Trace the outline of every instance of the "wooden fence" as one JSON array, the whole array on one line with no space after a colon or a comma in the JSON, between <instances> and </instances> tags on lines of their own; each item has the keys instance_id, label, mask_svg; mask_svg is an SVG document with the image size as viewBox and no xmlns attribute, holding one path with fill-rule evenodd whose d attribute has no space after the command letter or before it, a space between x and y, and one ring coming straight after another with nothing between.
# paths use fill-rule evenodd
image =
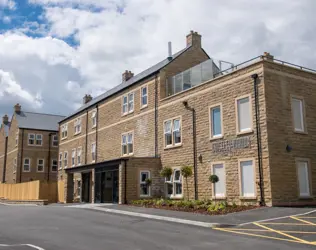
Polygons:
<instances>
[{"instance_id":1,"label":"wooden fence","mask_svg":"<svg viewBox=\"0 0 316 250\"><path fill-rule=\"evenodd\" d=\"M33 182L28 182L16 184L0 184L0 198L11 200L25 201L30 200L48 200L49 203L64 202L64 185L63 181L56 182L36 181L31 181Z\"/></svg>"}]
</instances>

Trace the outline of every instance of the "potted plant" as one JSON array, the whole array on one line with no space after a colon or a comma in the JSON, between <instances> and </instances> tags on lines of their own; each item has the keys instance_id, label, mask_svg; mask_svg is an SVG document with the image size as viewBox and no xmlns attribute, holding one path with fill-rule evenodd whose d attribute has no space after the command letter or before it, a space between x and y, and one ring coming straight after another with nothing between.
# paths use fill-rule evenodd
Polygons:
<instances>
[{"instance_id":1,"label":"potted plant","mask_svg":"<svg viewBox=\"0 0 316 250\"><path fill-rule=\"evenodd\" d=\"M151 186L152 182L152 179L148 178L147 179L146 177L145 182L147 186Z\"/></svg>"},{"instance_id":2,"label":"potted plant","mask_svg":"<svg viewBox=\"0 0 316 250\"><path fill-rule=\"evenodd\" d=\"M186 187L187 191L188 199L189 200L188 182L188 177L191 177L193 174L192 167L190 166L183 166L181 169L181 175L185 178L186 182Z\"/></svg>"},{"instance_id":3,"label":"potted plant","mask_svg":"<svg viewBox=\"0 0 316 250\"><path fill-rule=\"evenodd\" d=\"M169 167L165 167L161 170L160 174L161 176L167 178L165 179L170 179L170 177L172 174L172 169Z\"/></svg>"},{"instance_id":4,"label":"potted plant","mask_svg":"<svg viewBox=\"0 0 316 250\"><path fill-rule=\"evenodd\" d=\"M213 174L209 176L209 181L213 184L217 183L219 181L219 177L217 175ZM214 196L215 197L214 199L216 202L216 197Z\"/></svg>"}]
</instances>

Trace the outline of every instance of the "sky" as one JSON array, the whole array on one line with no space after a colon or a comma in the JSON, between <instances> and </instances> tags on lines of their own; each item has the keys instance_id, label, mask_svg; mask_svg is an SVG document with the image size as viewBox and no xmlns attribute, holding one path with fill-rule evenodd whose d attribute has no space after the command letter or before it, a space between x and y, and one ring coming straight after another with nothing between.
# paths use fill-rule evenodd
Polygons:
<instances>
[{"instance_id":1,"label":"sky","mask_svg":"<svg viewBox=\"0 0 316 250\"><path fill-rule=\"evenodd\" d=\"M202 35L202 46L212 59L229 61L236 64L260 55L267 51L279 59L316 69L316 24L315 20L316 0L191 0L0 0L0 115L12 114L14 105L20 102L23 110L28 111L68 115L82 105L82 99L85 94L90 94L94 97L121 83L122 72L129 69L136 74L166 58L168 54L168 42L172 41L173 53L186 47L186 36L192 29Z\"/></svg>"}]
</instances>

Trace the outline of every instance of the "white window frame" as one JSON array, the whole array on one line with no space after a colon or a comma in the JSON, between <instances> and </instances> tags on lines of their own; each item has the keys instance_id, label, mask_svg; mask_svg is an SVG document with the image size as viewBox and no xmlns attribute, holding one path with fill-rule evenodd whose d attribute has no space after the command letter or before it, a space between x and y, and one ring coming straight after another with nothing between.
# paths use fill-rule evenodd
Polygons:
<instances>
[{"instance_id":1,"label":"white window frame","mask_svg":"<svg viewBox=\"0 0 316 250\"><path fill-rule=\"evenodd\" d=\"M141 86L140 93L140 98L141 108L146 108L148 105L148 87L147 85L142 87ZM146 95L143 94L143 89L146 89ZM146 98L146 104L143 103L143 98Z\"/></svg>"},{"instance_id":2,"label":"white window frame","mask_svg":"<svg viewBox=\"0 0 316 250\"><path fill-rule=\"evenodd\" d=\"M61 152L60 151L58 161L60 171L62 169L63 157L63 153Z\"/></svg>"},{"instance_id":3,"label":"white window frame","mask_svg":"<svg viewBox=\"0 0 316 250\"><path fill-rule=\"evenodd\" d=\"M57 172L58 170L58 160L56 159L52 159L51 166L51 172ZM54 164L54 162L55 160L56 164ZM54 167L55 165L55 169L54 171Z\"/></svg>"},{"instance_id":4,"label":"white window frame","mask_svg":"<svg viewBox=\"0 0 316 250\"><path fill-rule=\"evenodd\" d=\"M93 164L96 160L96 143L95 142L91 144L91 161Z\"/></svg>"},{"instance_id":5,"label":"white window frame","mask_svg":"<svg viewBox=\"0 0 316 250\"><path fill-rule=\"evenodd\" d=\"M37 161L37 172L43 172L41 173L45 172L45 159L41 158L38 158ZM39 170L39 166L42 165L43 169L42 171ZM40 159L42 162L43 160L43 164L39 164Z\"/></svg>"},{"instance_id":6,"label":"white window frame","mask_svg":"<svg viewBox=\"0 0 316 250\"><path fill-rule=\"evenodd\" d=\"M130 92L122 96L122 115L124 115L129 114L134 112L135 104L134 106L135 102L135 96L134 92ZM125 97L127 102L128 103L124 103ZM131 97L132 95L132 99Z\"/></svg>"},{"instance_id":7,"label":"white window frame","mask_svg":"<svg viewBox=\"0 0 316 250\"><path fill-rule=\"evenodd\" d=\"M81 154L82 156L82 147L78 147L77 152L77 166L80 166L82 161Z\"/></svg>"},{"instance_id":8,"label":"white window frame","mask_svg":"<svg viewBox=\"0 0 316 250\"><path fill-rule=\"evenodd\" d=\"M81 117L77 118L74 120L74 135L80 134L81 132L81 126L82 128L81 123Z\"/></svg>"},{"instance_id":9,"label":"white window frame","mask_svg":"<svg viewBox=\"0 0 316 250\"><path fill-rule=\"evenodd\" d=\"M36 134L32 133L28 133L28 144L29 146L33 146L36 145ZM33 143L30 143L30 140L33 140ZM33 136L33 139L30 137Z\"/></svg>"},{"instance_id":10,"label":"white window frame","mask_svg":"<svg viewBox=\"0 0 316 250\"><path fill-rule=\"evenodd\" d=\"M163 125L164 139L164 145L165 149L168 148L179 146L183 145L182 144L182 139L183 141L182 134L182 118L180 117L176 117L164 121ZM175 143L175 132L179 132L180 132L180 141L179 143ZM175 120L179 120L179 127L180 125L179 131L178 130L174 130L174 122ZM166 138L167 134L171 134L171 142L173 143L166 145L167 141ZM166 131L166 126L164 125L168 122L171 122L171 127L170 131Z\"/></svg>"},{"instance_id":11,"label":"white window frame","mask_svg":"<svg viewBox=\"0 0 316 250\"><path fill-rule=\"evenodd\" d=\"M42 146L43 144L43 135L41 134L36 134L35 137L35 145L38 146ZM37 144L37 141L40 141L40 144Z\"/></svg>"},{"instance_id":12,"label":"white window frame","mask_svg":"<svg viewBox=\"0 0 316 250\"><path fill-rule=\"evenodd\" d=\"M212 167L211 169L211 173L214 174L215 174L214 168L215 170L216 166L221 165L222 165L222 166L224 173L224 180L221 180L219 177L219 182L222 181L224 182L224 194L222 195L217 195L216 192L216 183L215 183L211 186L213 187L212 190L212 194L213 198L220 199L226 198L226 192L227 188L226 183L226 172L225 163L223 162L213 162L211 166Z\"/></svg>"},{"instance_id":13,"label":"white window frame","mask_svg":"<svg viewBox=\"0 0 316 250\"><path fill-rule=\"evenodd\" d=\"M58 135L56 134L57 135L52 135L52 147L58 147ZM56 143L57 141L57 145L54 145L54 143Z\"/></svg>"},{"instance_id":14,"label":"white window frame","mask_svg":"<svg viewBox=\"0 0 316 250\"><path fill-rule=\"evenodd\" d=\"M121 135L121 155L124 156L133 155L134 153L134 132L132 131L125 133ZM131 152L130 153L129 146L130 145L132 145L133 151ZM127 150L126 149L126 154L124 154L123 149L124 146L126 146ZM124 144L123 137L126 137L126 140ZM131 135L132 140L130 141L129 139Z\"/></svg>"},{"instance_id":15,"label":"white window frame","mask_svg":"<svg viewBox=\"0 0 316 250\"><path fill-rule=\"evenodd\" d=\"M62 139L66 139L68 136L68 123L64 124L61 126L61 137Z\"/></svg>"},{"instance_id":16,"label":"white window frame","mask_svg":"<svg viewBox=\"0 0 316 250\"><path fill-rule=\"evenodd\" d=\"M209 116L210 127L209 125L210 131L210 139L214 139L223 138L224 133L223 132L223 112L222 105L221 103L209 107ZM217 109L218 107L220 110L220 118L221 134L219 134L215 135L213 129L213 123L214 125L213 116L213 110Z\"/></svg>"},{"instance_id":17,"label":"white window frame","mask_svg":"<svg viewBox=\"0 0 316 250\"><path fill-rule=\"evenodd\" d=\"M23 172L31 172L31 159L26 157L26 158L23 159ZM27 165L25 162L25 160L28 160L29 162ZM25 166L28 166L28 170L25 170Z\"/></svg>"},{"instance_id":18,"label":"white window frame","mask_svg":"<svg viewBox=\"0 0 316 250\"><path fill-rule=\"evenodd\" d=\"M240 197L250 199L256 199L257 195L256 182L256 174L255 159L253 158L246 158L244 159L240 159L238 160L239 178L240 196ZM254 194L252 195L246 195L246 197L243 193L242 184L242 171L241 166L243 162L248 162L246 161L251 161L252 163L253 172L253 176Z\"/></svg>"},{"instance_id":19,"label":"white window frame","mask_svg":"<svg viewBox=\"0 0 316 250\"><path fill-rule=\"evenodd\" d=\"M15 145L17 148L18 144L19 132L16 132L15 141Z\"/></svg>"},{"instance_id":20,"label":"white window frame","mask_svg":"<svg viewBox=\"0 0 316 250\"><path fill-rule=\"evenodd\" d=\"M97 124L97 111L93 110L95 111L92 111L91 117L92 121L92 128L95 128Z\"/></svg>"},{"instance_id":21,"label":"white window frame","mask_svg":"<svg viewBox=\"0 0 316 250\"><path fill-rule=\"evenodd\" d=\"M292 118L293 128L294 132L299 133L307 133L306 125L305 112L305 105L304 98L292 95L291 96L291 104ZM295 125L295 117L293 103L294 99L295 100L300 102L300 121L302 126L302 130L301 128L296 128Z\"/></svg>"},{"instance_id":22,"label":"white window frame","mask_svg":"<svg viewBox=\"0 0 316 250\"><path fill-rule=\"evenodd\" d=\"M76 149L72 149L71 160L71 165L72 167L76 166Z\"/></svg>"},{"instance_id":23,"label":"white window frame","mask_svg":"<svg viewBox=\"0 0 316 250\"><path fill-rule=\"evenodd\" d=\"M124 115L128 113L128 95L123 95L122 100L122 114ZM126 103L125 101L126 98Z\"/></svg>"},{"instance_id":24,"label":"white window frame","mask_svg":"<svg viewBox=\"0 0 316 250\"><path fill-rule=\"evenodd\" d=\"M147 176L148 179L152 178L150 176L150 171L148 170L142 170L140 171L139 188L140 188L139 195L141 197L150 197L151 195L151 188L150 184L149 187L146 183L146 181L142 181L142 173L147 173L148 178ZM141 194L141 185L147 185L148 193L147 195Z\"/></svg>"},{"instance_id":25,"label":"white window frame","mask_svg":"<svg viewBox=\"0 0 316 250\"><path fill-rule=\"evenodd\" d=\"M13 169L13 173L16 173L17 167L17 158L14 158Z\"/></svg>"},{"instance_id":26,"label":"white window frame","mask_svg":"<svg viewBox=\"0 0 316 250\"><path fill-rule=\"evenodd\" d=\"M68 166L68 152L66 151L65 150L63 158L64 164L64 168L65 170Z\"/></svg>"},{"instance_id":27,"label":"white window frame","mask_svg":"<svg viewBox=\"0 0 316 250\"><path fill-rule=\"evenodd\" d=\"M183 177L179 168L174 168L176 169L173 169L172 175L169 180L165 179L165 193L166 197L173 198L182 198L183 196ZM176 194L176 183L178 183L182 185L181 190L181 194ZM172 187L173 193L169 195L168 192L168 184L172 184ZM180 180L175 180L175 175L178 170L180 173Z\"/></svg>"},{"instance_id":28,"label":"white window frame","mask_svg":"<svg viewBox=\"0 0 316 250\"><path fill-rule=\"evenodd\" d=\"M253 132L253 121L252 104L252 99L250 94L242 96L241 96L235 99L235 110L236 118L235 116L236 122L236 133L237 135L240 134L250 133ZM238 104L240 100L246 99L247 97L248 99L249 105L250 127L242 130L240 128L239 111L239 106Z\"/></svg>"},{"instance_id":29,"label":"white window frame","mask_svg":"<svg viewBox=\"0 0 316 250\"><path fill-rule=\"evenodd\" d=\"M312 175L311 168L310 159L306 158L296 158L295 161L296 162L297 184L298 194L299 198L308 198L312 197ZM307 174L308 182L307 180L308 185L308 189L309 193L303 194L302 195L300 189L299 176L299 163L306 163L307 167Z\"/></svg>"}]
</instances>

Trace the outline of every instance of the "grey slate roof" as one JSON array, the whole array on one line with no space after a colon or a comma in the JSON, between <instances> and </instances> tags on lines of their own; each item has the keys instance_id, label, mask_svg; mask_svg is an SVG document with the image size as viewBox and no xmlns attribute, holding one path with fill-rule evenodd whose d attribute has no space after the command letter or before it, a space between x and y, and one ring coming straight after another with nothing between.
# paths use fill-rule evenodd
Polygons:
<instances>
[{"instance_id":1,"label":"grey slate roof","mask_svg":"<svg viewBox=\"0 0 316 250\"><path fill-rule=\"evenodd\" d=\"M19 128L23 128L39 130L58 131L58 127L59 127L58 123L63 119L66 117L64 116L55 115L49 114L36 113L30 112L26 112L22 111L18 113L15 113L18 125Z\"/></svg>"},{"instance_id":2,"label":"grey slate roof","mask_svg":"<svg viewBox=\"0 0 316 250\"><path fill-rule=\"evenodd\" d=\"M172 55L172 59L170 60L167 58L153 66L142 72L136 75L127 81L118 85L104 93L94 98L89 102L81 107L73 113L68 116L64 119L59 122L61 122L94 105L103 100L132 85L157 72L167 65L191 47L192 46L189 46L184 49Z\"/></svg>"}]
</instances>

